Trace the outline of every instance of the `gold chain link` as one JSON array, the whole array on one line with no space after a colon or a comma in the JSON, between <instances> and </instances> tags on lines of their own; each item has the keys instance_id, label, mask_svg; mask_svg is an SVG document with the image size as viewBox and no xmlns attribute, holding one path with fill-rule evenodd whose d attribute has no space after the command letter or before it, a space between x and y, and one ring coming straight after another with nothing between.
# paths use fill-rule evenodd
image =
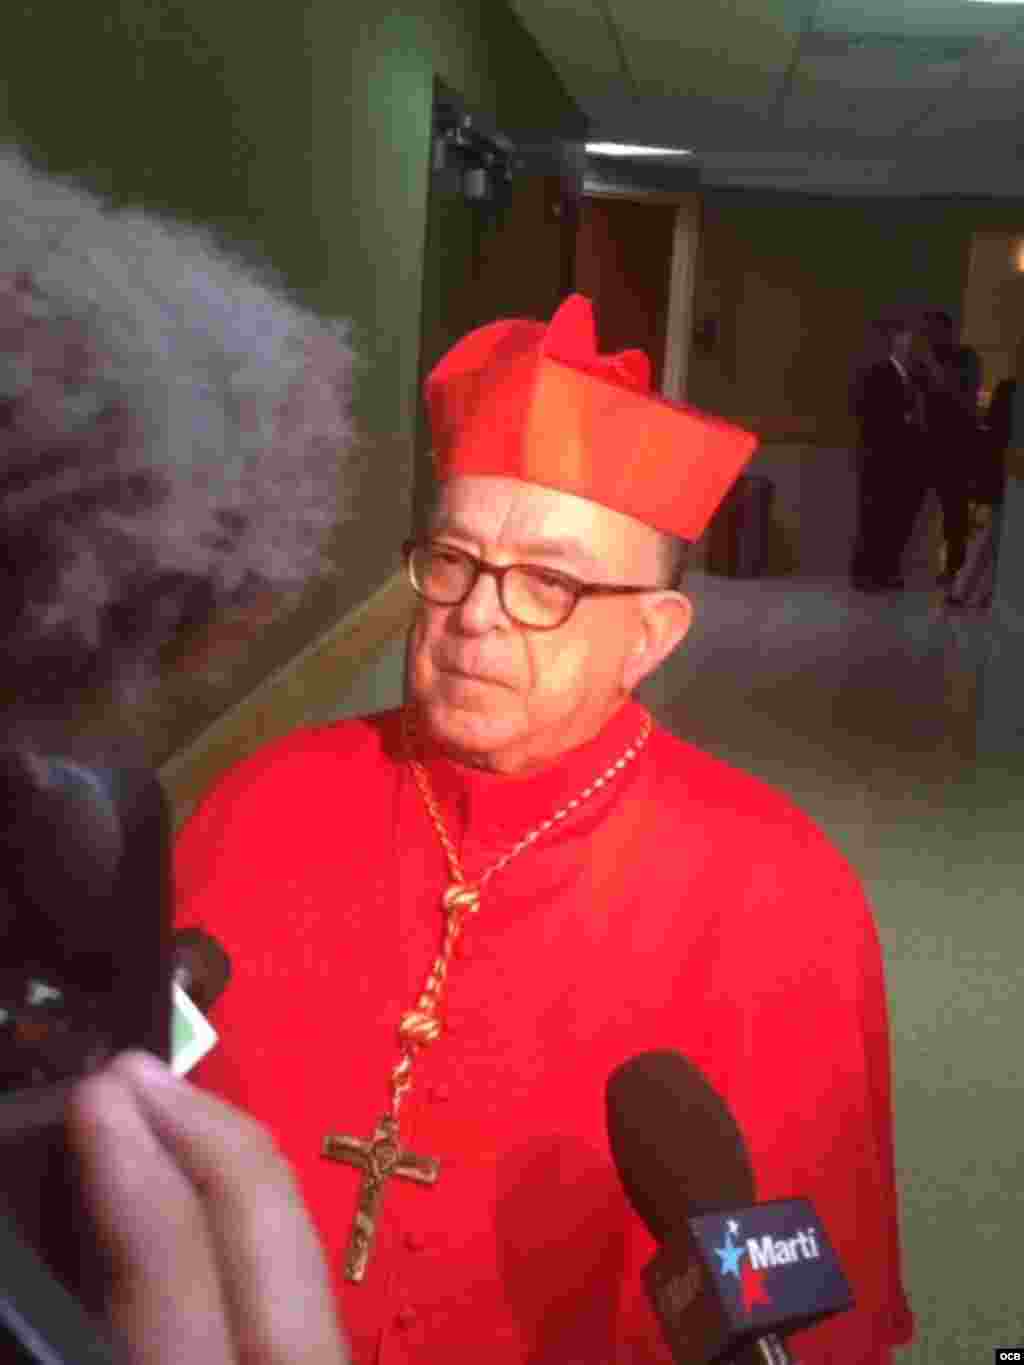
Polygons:
<instances>
[{"instance_id":1,"label":"gold chain link","mask_svg":"<svg viewBox=\"0 0 1024 1365\"><path fill-rule=\"evenodd\" d=\"M413 726L410 708L403 712L403 729L407 755L412 773L445 852L452 878L443 898L446 920L443 947L432 967L414 1008L402 1015L398 1030L402 1057L392 1074L392 1115L397 1120L401 1101L412 1085L411 1072L418 1050L438 1040L444 1032L441 1011L451 960L468 916L479 911L481 890L490 878L505 867L510 861L612 780L636 757L647 741L652 729L651 717L646 717L638 737L619 759L581 793L526 835L472 884L468 883L430 787L426 768L411 755Z\"/></svg>"}]
</instances>

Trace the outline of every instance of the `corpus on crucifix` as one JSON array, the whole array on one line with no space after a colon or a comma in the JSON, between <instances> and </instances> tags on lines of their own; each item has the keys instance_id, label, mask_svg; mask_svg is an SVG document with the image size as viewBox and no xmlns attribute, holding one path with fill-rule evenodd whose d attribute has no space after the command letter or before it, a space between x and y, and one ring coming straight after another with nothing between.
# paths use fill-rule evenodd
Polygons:
<instances>
[{"instance_id":1,"label":"corpus on crucifix","mask_svg":"<svg viewBox=\"0 0 1024 1365\"><path fill-rule=\"evenodd\" d=\"M434 1158L419 1156L400 1147L397 1120L386 1114L379 1121L370 1140L363 1140L340 1134L327 1135L323 1140L322 1156L357 1167L364 1173L346 1255L345 1276L349 1281L360 1283L363 1279L376 1232L376 1223L385 1181L393 1175L431 1185L437 1182L441 1164Z\"/></svg>"}]
</instances>

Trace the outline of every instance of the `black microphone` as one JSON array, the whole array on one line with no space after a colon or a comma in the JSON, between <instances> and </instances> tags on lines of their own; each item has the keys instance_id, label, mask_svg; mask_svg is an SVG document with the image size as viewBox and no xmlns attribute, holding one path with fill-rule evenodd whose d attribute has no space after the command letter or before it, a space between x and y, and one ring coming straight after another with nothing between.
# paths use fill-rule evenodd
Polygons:
<instances>
[{"instance_id":1,"label":"black microphone","mask_svg":"<svg viewBox=\"0 0 1024 1365\"><path fill-rule=\"evenodd\" d=\"M674 1359L681 1365L702 1361L734 1360L765 1365L792 1365L779 1334L792 1332L852 1306L852 1294L819 1219L807 1199L792 1199L756 1204L754 1176L743 1137L729 1109L696 1067L675 1051L651 1051L625 1062L612 1073L606 1089L607 1125L612 1156L628 1199L660 1247L642 1273L645 1288Z\"/></svg>"},{"instance_id":2,"label":"black microphone","mask_svg":"<svg viewBox=\"0 0 1024 1365\"><path fill-rule=\"evenodd\" d=\"M232 969L230 957L220 943L206 932L197 928L175 930L172 941L172 978L186 993L203 1014L207 1014L228 984Z\"/></svg>"}]
</instances>

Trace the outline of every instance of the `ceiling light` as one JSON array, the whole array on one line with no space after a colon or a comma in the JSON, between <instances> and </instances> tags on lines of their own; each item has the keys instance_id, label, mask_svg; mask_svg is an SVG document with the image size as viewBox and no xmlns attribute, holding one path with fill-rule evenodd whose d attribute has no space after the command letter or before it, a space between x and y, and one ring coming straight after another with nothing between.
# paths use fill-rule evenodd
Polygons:
<instances>
[{"instance_id":1,"label":"ceiling light","mask_svg":"<svg viewBox=\"0 0 1024 1365\"><path fill-rule=\"evenodd\" d=\"M603 156L634 157L650 156L665 157L689 156L693 155L692 149L621 144L610 142L585 143L585 150L588 154Z\"/></svg>"}]
</instances>

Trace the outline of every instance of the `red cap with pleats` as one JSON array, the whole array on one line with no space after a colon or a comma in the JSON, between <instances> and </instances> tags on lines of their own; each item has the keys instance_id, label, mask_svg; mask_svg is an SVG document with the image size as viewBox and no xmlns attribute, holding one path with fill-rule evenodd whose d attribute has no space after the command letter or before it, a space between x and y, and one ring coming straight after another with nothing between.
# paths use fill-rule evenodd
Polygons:
<instances>
[{"instance_id":1,"label":"red cap with pleats","mask_svg":"<svg viewBox=\"0 0 1024 1365\"><path fill-rule=\"evenodd\" d=\"M755 435L687 405L669 401L651 392L651 368L646 354L638 349L600 356L591 302L580 294L564 300L548 325L523 319L501 320L475 330L450 349L426 379L425 394L433 436L435 469L441 483L456 475L495 475L521 479L595 501L671 535L696 541L758 444Z\"/></svg>"}]
</instances>

